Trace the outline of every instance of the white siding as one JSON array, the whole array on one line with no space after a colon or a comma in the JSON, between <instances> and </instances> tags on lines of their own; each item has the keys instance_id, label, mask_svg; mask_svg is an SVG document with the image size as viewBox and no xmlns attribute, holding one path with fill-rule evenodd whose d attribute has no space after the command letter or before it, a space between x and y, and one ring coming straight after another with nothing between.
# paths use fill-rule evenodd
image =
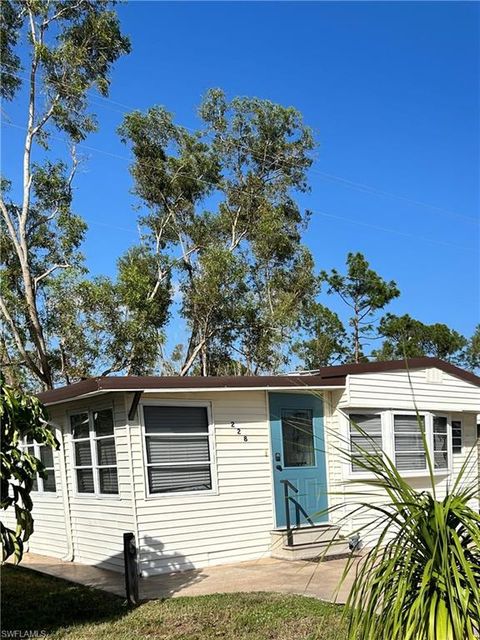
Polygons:
<instances>
[{"instance_id":1,"label":"white siding","mask_svg":"<svg viewBox=\"0 0 480 640\"><path fill-rule=\"evenodd\" d=\"M32 514L34 521L34 532L26 545L26 550L59 558L65 557L68 553L68 540L66 532L66 522L61 477L62 450L53 452L56 487L56 492L32 492L33 509ZM16 525L14 512L13 508L9 508L5 514L5 524L14 529ZM57 439L62 440L60 431L56 430Z\"/></svg>"},{"instance_id":2,"label":"white siding","mask_svg":"<svg viewBox=\"0 0 480 640\"><path fill-rule=\"evenodd\" d=\"M354 407L400 408L413 409L414 398L419 409L431 409L449 411L469 411L478 413L480 409L480 388L457 377L439 370L431 368L410 371L411 385L407 371L397 371L351 375L347 376L347 386L340 402L341 407L349 406Z\"/></svg>"},{"instance_id":3,"label":"white siding","mask_svg":"<svg viewBox=\"0 0 480 640\"><path fill-rule=\"evenodd\" d=\"M130 459L124 398L122 393L114 393L95 398L67 403L51 411L52 418L62 425L64 432L64 444L67 467L67 483L70 507L70 515L73 544L73 557L75 561L117 571L123 571L123 532L134 531L134 525L130 468ZM70 413L85 410L93 410L112 406L114 410L114 428L119 490L118 496L107 497L96 497L85 494L76 494L69 417Z\"/></svg>"},{"instance_id":4,"label":"white siding","mask_svg":"<svg viewBox=\"0 0 480 640\"><path fill-rule=\"evenodd\" d=\"M135 487L140 545L140 564L143 575L201 567L209 565L259 558L270 553L270 531L273 527L273 504L266 394L261 391L165 394L143 394L142 403L148 404L149 399L197 400L210 402L214 426L215 440L217 493L198 492L193 495L169 494L146 497L145 477L143 465L143 444L138 418L132 428L132 452L135 470ZM231 426L232 420L242 431L241 435ZM244 434L249 439L246 443L243 438Z\"/></svg>"}]
</instances>

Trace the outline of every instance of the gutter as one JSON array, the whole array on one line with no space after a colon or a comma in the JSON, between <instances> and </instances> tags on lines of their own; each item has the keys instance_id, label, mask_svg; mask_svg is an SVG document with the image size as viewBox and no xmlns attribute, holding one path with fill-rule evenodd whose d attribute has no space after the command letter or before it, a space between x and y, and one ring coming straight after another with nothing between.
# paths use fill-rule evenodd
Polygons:
<instances>
[{"instance_id":1,"label":"gutter","mask_svg":"<svg viewBox=\"0 0 480 640\"><path fill-rule=\"evenodd\" d=\"M190 388L169 388L163 387L159 388L103 389L52 402L44 402L45 406L52 406L62 404L109 393L129 393L142 392L143 394L158 393L166 394L175 393L195 393L249 391L286 391L290 392L319 391L323 391L344 389L346 385L303 385L293 386L288 386L236 387L212 387Z\"/></svg>"}]
</instances>

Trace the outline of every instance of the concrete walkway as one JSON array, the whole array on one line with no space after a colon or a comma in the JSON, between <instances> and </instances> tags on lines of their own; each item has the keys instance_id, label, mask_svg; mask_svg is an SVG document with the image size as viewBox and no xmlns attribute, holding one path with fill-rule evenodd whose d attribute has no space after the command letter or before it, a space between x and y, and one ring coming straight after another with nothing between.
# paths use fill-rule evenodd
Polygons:
<instances>
[{"instance_id":1,"label":"concrete walkway","mask_svg":"<svg viewBox=\"0 0 480 640\"><path fill-rule=\"evenodd\" d=\"M260 560L210 567L140 579L140 595L142 599L151 599L233 592L253 592L264 591L305 595L318 598L325 601L334 601L337 587L347 560L340 559L317 563L302 561L289 561L266 558ZM96 567L73 562L66 562L53 558L27 552L22 561L22 566L60 578L88 586L102 589L121 596L125 596L124 575ZM352 571L340 590L335 601L340 604L345 602L352 582L354 570Z\"/></svg>"}]
</instances>

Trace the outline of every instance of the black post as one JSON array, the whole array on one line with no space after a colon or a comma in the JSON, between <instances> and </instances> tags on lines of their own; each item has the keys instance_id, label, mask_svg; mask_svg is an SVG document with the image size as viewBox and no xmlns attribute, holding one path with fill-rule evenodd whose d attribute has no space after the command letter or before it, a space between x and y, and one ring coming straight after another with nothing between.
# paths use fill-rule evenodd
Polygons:
<instances>
[{"instance_id":1,"label":"black post","mask_svg":"<svg viewBox=\"0 0 480 640\"><path fill-rule=\"evenodd\" d=\"M289 496L289 492L288 481L282 480L284 487L284 498L286 519L287 539L287 546L293 546L293 535L291 527L290 514Z\"/></svg>"},{"instance_id":2,"label":"black post","mask_svg":"<svg viewBox=\"0 0 480 640\"><path fill-rule=\"evenodd\" d=\"M123 533L124 563L126 596L129 604L136 605L139 601L138 575L137 568L137 549L135 543L135 538L134 533Z\"/></svg>"}]
</instances>

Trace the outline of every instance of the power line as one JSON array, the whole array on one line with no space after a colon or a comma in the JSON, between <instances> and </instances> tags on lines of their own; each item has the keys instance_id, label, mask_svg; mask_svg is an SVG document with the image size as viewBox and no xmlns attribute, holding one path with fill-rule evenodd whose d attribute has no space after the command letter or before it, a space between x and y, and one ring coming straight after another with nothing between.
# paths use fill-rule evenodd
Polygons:
<instances>
[{"instance_id":1,"label":"power line","mask_svg":"<svg viewBox=\"0 0 480 640\"><path fill-rule=\"evenodd\" d=\"M422 207L437 212L478 225L479 221L476 218L462 214L419 200L414 199L387 191L365 184L353 181L346 178L325 172L315 168L310 168L309 172L319 176L324 180L337 183L347 188L355 189L361 192L382 197L392 198L418 207ZM89 98L98 106L108 106L102 102L111 103L123 108L121 110L110 107L113 111L124 114L133 111L141 110L137 107L133 107L96 93ZM23 79L28 80L27 76L6 72L11 75ZM191 127L183 126L183 128L189 131L195 132L196 130ZM275 159L270 155L265 153L265 157L269 159ZM241 147L248 150L247 146L240 144ZM87 90L90 95L94 90Z\"/></svg>"},{"instance_id":2,"label":"power line","mask_svg":"<svg viewBox=\"0 0 480 640\"><path fill-rule=\"evenodd\" d=\"M393 229L370 224L359 221L353 218L349 218L323 211L312 211L313 214L317 214L328 217L371 228L381 231L432 243L450 247L467 251L476 251L471 247L466 247L426 237L422 237ZM133 158L109 152L80 142L77 146L88 150L97 153L110 157L130 162L134 160ZM190 174L186 174L179 172L176 174L197 180L213 187L219 187L216 183L204 180ZM13 123L4 123L8 126L26 131L27 127ZM65 139L52 134L52 137L66 143ZM148 163L141 163L146 167L154 165ZM121 230L130 231L124 228Z\"/></svg>"}]
</instances>

